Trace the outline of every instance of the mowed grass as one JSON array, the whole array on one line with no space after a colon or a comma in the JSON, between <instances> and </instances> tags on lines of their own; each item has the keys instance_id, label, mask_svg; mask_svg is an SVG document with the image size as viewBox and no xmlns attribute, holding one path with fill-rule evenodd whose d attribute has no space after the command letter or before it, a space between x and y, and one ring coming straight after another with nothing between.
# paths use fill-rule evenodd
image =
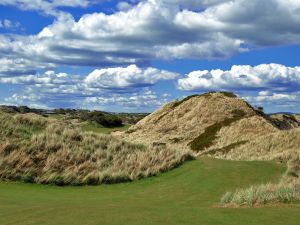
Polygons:
<instances>
[{"instance_id":1,"label":"mowed grass","mask_svg":"<svg viewBox=\"0 0 300 225\"><path fill-rule=\"evenodd\" d=\"M300 205L275 205L258 208L221 208L217 206L223 194L227 191L249 187L250 185L278 181L285 170L285 166L271 162L243 162L227 161L208 158L199 158L167 173L135 182L112 185L73 187L63 187L16 183L0 183L0 225L12 224L45 225L63 225L67 224L78 225L97 225L101 224L108 225L149 225L153 224L208 225L217 225L221 224L236 225L260 224L265 225L292 225L299 224L300 218Z\"/></svg>"},{"instance_id":2,"label":"mowed grass","mask_svg":"<svg viewBox=\"0 0 300 225\"><path fill-rule=\"evenodd\" d=\"M128 128L132 125L127 125L127 124L120 127L109 128L100 126L92 123L85 123L82 127L83 130L85 131L89 131L97 133L109 134L116 131L124 131L128 130Z\"/></svg>"}]
</instances>

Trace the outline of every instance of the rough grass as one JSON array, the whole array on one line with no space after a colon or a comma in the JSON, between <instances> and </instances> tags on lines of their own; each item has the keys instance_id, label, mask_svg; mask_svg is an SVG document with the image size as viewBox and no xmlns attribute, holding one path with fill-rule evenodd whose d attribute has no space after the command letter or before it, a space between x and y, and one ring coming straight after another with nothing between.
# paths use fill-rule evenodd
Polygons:
<instances>
[{"instance_id":1,"label":"rough grass","mask_svg":"<svg viewBox=\"0 0 300 225\"><path fill-rule=\"evenodd\" d=\"M250 188L239 190L233 193L232 192L228 192L223 196L221 200L221 204L225 204L228 206L232 205L243 206L250 206L263 205L273 203L273 204L278 203L296 203L300 202L300 187L299 183L295 183L283 184L268 184L255 186L251 186Z\"/></svg>"},{"instance_id":2,"label":"rough grass","mask_svg":"<svg viewBox=\"0 0 300 225\"><path fill-rule=\"evenodd\" d=\"M299 127L294 129L281 131L277 131L259 135L258 137L249 138L247 143L236 147L226 154L218 154L217 157L220 158L234 160L277 160L283 162L287 162L292 159L300 156L299 145L300 147L300 131Z\"/></svg>"},{"instance_id":3,"label":"rough grass","mask_svg":"<svg viewBox=\"0 0 300 225\"><path fill-rule=\"evenodd\" d=\"M239 189L234 192L228 192L223 196L221 200L221 204L228 206L252 206L269 204L284 203L300 203L300 177L299 179L300 171L300 158L296 158L289 161L287 171L281 179L280 183L276 184L271 183L259 185L254 185L249 188L245 189Z\"/></svg>"},{"instance_id":4,"label":"rough grass","mask_svg":"<svg viewBox=\"0 0 300 225\"><path fill-rule=\"evenodd\" d=\"M36 115L20 115L13 117L6 114L1 114L0 127L1 134L0 149L0 179L5 180L48 184L65 185L73 185L96 184L125 182L155 175L155 174L169 170L192 158L187 152L178 151L164 147L155 148L149 147L139 144L134 144L117 139L109 135L99 134L91 132L84 132L70 124L60 123L55 120L51 121Z\"/></svg>"},{"instance_id":5,"label":"rough grass","mask_svg":"<svg viewBox=\"0 0 300 225\"><path fill-rule=\"evenodd\" d=\"M0 140L3 141L6 139L30 139L33 134L39 132L45 128L47 122L45 118L38 116L34 114L18 114L14 116L11 115L0 111Z\"/></svg>"}]
</instances>

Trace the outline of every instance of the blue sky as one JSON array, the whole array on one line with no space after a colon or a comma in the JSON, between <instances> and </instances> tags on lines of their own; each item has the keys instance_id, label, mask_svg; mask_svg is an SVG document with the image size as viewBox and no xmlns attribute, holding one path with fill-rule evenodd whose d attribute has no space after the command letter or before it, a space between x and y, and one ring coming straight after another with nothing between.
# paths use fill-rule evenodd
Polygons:
<instances>
[{"instance_id":1,"label":"blue sky","mask_svg":"<svg viewBox=\"0 0 300 225\"><path fill-rule=\"evenodd\" d=\"M82 108L124 112L150 112L169 101L192 94L210 91L231 91L255 105L264 107L267 112L287 111L300 113L300 69L299 65L300 51L300 0L198 0L139 0L122 1L52 0L47 1L37 0L0 0L0 104L15 105L25 105L41 108Z\"/></svg>"}]
</instances>

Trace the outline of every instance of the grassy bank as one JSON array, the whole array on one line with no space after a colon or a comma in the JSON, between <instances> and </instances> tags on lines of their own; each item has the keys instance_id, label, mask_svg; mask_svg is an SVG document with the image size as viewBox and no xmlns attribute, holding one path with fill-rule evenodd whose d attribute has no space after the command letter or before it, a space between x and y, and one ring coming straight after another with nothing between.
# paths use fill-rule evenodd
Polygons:
<instances>
[{"instance_id":1,"label":"grassy bank","mask_svg":"<svg viewBox=\"0 0 300 225\"><path fill-rule=\"evenodd\" d=\"M77 126L73 124L54 119L50 120L34 114L18 115L13 116L3 113L0 116L0 179L7 181L21 181L31 183L53 184L60 185L93 185L97 184L126 182L150 176L173 169L192 157L188 153L165 147L151 147L143 145L126 142L113 137L110 135L99 134L94 132L84 132Z\"/></svg>"},{"instance_id":2,"label":"grassy bank","mask_svg":"<svg viewBox=\"0 0 300 225\"><path fill-rule=\"evenodd\" d=\"M207 158L202 158L186 163L181 167L164 174L154 177L130 183L111 185L80 187L61 187L16 183L0 183L0 224L5 225L11 224L18 225L46 225L59 224L64 225L73 224L96 225L100 224L113 225L123 224L138 225L150 225L159 224L174 225L178 224L225 225L255 225L259 224L270 225L293 225L300 221L299 205L275 205L259 208L219 208L217 205L221 197L226 191L238 188L245 188L251 185L278 181L286 169L285 166L271 162L239 162L219 160Z\"/></svg>"}]
</instances>

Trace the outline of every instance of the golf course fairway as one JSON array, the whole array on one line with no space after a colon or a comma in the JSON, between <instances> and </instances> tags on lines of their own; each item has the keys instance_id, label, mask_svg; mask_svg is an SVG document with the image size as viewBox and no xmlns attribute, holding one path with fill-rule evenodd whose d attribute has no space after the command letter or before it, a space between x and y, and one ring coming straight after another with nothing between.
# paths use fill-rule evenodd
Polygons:
<instances>
[{"instance_id":1,"label":"golf course fairway","mask_svg":"<svg viewBox=\"0 0 300 225\"><path fill-rule=\"evenodd\" d=\"M223 194L227 191L233 191L238 188L244 188L251 185L269 182L278 182L285 171L286 166L273 162L260 162L228 161L209 158L200 158L186 163L182 166L166 173L153 177L134 182L110 185L71 187L62 187L32 184L0 182L0 225L99 225L150 225L154 224L169 225L193 225L221 225L225 224L232 225L293 225L300 224L300 205L270 205L262 207L226 208L221 208L218 204Z\"/></svg>"}]
</instances>

